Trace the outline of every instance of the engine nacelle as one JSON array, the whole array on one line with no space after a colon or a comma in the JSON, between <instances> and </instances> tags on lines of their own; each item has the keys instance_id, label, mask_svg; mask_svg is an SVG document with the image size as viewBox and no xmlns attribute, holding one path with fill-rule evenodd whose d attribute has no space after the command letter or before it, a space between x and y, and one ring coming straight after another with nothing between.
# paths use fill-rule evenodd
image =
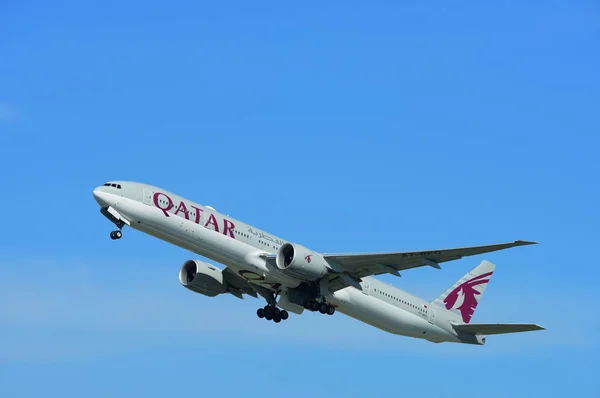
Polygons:
<instances>
[{"instance_id":1,"label":"engine nacelle","mask_svg":"<svg viewBox=\"0 0 600 398\"><path fill-rule=\"evenodd\" d=\"M182 285L192 291L208 296L213 297L226 292L227 288L227 284L223 276L222 270L204 262L196 260L188 260L182 266L179 273L179 280Z\"/></svg>"},{"instance_id":2,"label":"engine nacelle","mask_svg":"<svg viewBox=\"0 0 600 398\"><path fill-rule=\"evenodd\" d=\"M328 271L328 265L324 258L320 255L300 245L289 243L285 243L279 250L277 254L276 261L277 267L291 276L308 281L314 281L324 276Z\"/></svg>"}]
</instances>

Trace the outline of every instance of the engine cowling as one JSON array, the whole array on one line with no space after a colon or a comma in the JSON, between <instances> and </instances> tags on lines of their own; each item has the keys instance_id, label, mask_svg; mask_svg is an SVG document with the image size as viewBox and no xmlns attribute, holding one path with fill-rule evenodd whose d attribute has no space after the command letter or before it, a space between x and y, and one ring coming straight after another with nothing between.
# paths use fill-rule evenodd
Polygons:
<instances>
[{"instance_id":1,"label":"engine cowling","mask_svg":"<svg viewBox=\"0 0 600 398\"><path fill-rule=\"evenodd\" d=\"M308 281L314 281L324 276L328 271L328 265L324 258L320 255L300 245L289 243L285 243L278 251L276 259L276 263L277 267L291 276Z\"/></svg>"},{"instance_id":2,"label":"engine cowling","mask_svg":"<svg viewBox=\"0 0 600 398\"><path fill-rule=\"evenodd\" d=\"M222 270L202 261L196 260L188 260L182 266L179 273L179 280L182 285L188 289L201 294L211 297L213 297L226 292L227 288L227 284L223 276Z\"/></svg>"}]
</instances>

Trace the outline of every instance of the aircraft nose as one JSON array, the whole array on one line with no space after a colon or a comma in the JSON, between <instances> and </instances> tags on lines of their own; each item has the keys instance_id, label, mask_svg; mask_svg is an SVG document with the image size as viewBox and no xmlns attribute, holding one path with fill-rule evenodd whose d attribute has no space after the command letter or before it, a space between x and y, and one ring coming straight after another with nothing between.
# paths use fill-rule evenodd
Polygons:
<instances>
[{"instance_id":1,"label":"aircraft nose","mask_svg":"<svg viewBox=\"0 0 600 398\"><path fill-rule=\"evenodd\" d=\"M93 190L93 195L95 199L101 207L105 207L108 205L105 199L104 198L106 194L102 189L101 187L98 187Z\"/></svg>"}]
</instances>

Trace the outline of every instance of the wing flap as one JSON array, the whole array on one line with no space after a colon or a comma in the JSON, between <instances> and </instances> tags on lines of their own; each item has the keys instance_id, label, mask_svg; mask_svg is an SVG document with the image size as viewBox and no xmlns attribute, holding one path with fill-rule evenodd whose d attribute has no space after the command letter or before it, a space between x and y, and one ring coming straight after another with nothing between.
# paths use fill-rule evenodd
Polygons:
<instances>
[{"instance_id":1,"label":"wing flap","mask_svg":"<svg viewBox=\"0 0 600 398\"><path fill-rule=\"evenodd\" d=\"M536 324L462 324L460 325L453 325L454 329L459 332L467 334L476 335L480 334L485 335L503 334L541 330L545 330L545 328Z\"/></svg>"},{"instance_id":2,"label":"wing flap","mask_svg":"<svg viewBox=\"0 0 600 398\"><path fill-rule=\"evenodd\" d=\"M225 279L229 286L228 292L237 297L243 299L243 294L247 294L257 299L258 295L256 291L251 284L234 272L227 267L224 267L223 274Z\"/></svg>"}]
</instances>

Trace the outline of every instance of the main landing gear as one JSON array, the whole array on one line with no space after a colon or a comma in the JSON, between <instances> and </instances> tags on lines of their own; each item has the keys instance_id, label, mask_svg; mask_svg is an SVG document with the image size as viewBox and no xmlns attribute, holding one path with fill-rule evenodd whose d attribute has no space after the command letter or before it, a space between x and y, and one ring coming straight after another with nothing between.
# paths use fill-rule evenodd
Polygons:
<instances>
[{"instance_id":1,"label":"main landing gear","mask_svg":"<svg viewBox=\"0 0 600 398\"><path fill-rule=\"evenodd\" d=\"M273 320L276 324L283 320L287 320L289 316L288 312L285 310L281 310L273 305L269 304L262 308L257 309L257 316L262 319L263 318L267 320Z\"/></svg>"},{"instance_id":2,"label":"main landing gear","mask_svg":"<svg viewBox=\"0 0 600 398\"><path fill-rule=\"evenodd\" d=\"M324 301L320 301L320 302L316 300L306 299L303 303L304 308L314 312L318 311L322 314L333 315L336 311L334 306Z\"/></svg>"},{"instance_id":3,"label":"main landing gear","mask_svg":"<svg viewBox=\"0 0 600 398\"><path fill-rule=\"evenodd\" d=\"M110 237L112 240L116 240L121 238L122 236L122 232L119 228L119 230L113 231L110 233Z\"/></svg>"},{"instance_id":4,"label":"main landing gear","mask_svg":"<svg viewBox=\"0 0 600 398\"><path fill-rule=\"evenodd\" d=\"M277 303L277 297L279 292L275 293L266 297L268 303L265 307L257 309L257 316L262 319L273 320L276 324L283 320L287 320L289 316L288 311L279 309L276 305Z\"/></svg>"}]
</instances>

